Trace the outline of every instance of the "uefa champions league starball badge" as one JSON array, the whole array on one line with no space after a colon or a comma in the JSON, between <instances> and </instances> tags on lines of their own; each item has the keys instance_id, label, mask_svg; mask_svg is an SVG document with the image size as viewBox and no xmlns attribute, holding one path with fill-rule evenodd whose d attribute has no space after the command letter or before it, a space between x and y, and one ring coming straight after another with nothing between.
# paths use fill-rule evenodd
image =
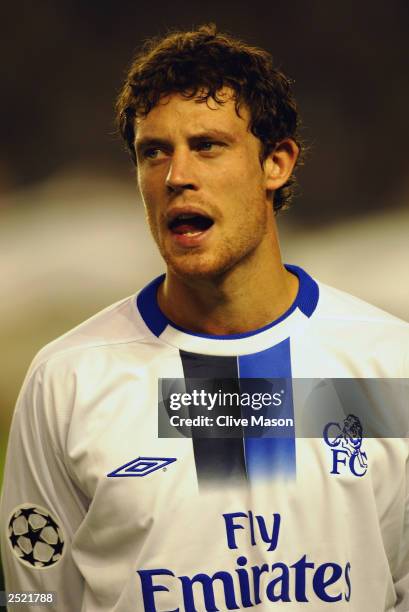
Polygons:
<instances>
[{"instance_id":1,"label":"uefa champions league starball badge","mask_svg":"<svg viewBox=\"0 0 409 612\"><path fill-rule=\"evenodd\" d=\"M40 506L32 504L23 504L14 509L7 526L9 543L13 552L20 562L32 568L43 569L54 565L60 561L64 552L64 536L60 525L56 518L47 510Z\"/></svg>"}]
</instances>

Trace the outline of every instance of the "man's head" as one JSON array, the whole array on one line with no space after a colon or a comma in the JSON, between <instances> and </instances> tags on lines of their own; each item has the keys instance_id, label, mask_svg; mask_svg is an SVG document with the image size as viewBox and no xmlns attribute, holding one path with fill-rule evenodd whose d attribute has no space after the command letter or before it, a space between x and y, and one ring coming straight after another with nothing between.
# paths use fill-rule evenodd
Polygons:
<instances>
[{"instance_id":1,"label":"man's head","mask_svg":"<svg viewBox=\"0 0 409 612\"><path fill-rule=\"evenodd\" d=\"M224 100L218 95L224 86L233 90L236 112L240 113L240 106L246 106L250 114L249 127L254 136L260 140L260 162L264 161L278 142L286 138L294 139L299 148L298 164L302 156L300 139L298 133L299 119L295 100L291 91L291 82L285 75L274 67L271 55L262 49L253 47L226 34L219 33L214 25L207 25L190 32L175 32L161 39L150 39L133 61L123 88L117 100L116 115L117 124L135 163L135 119L147 115L163 96L177 92L192 98L199 96L204 100L212 98L220 103ZM287 183L274 192L274 211L285 208L290 202L294 177L292 173Z\"/></svg>"},{"instance_id":2,"label":"man's head","mask_svg":"<svg viewBox=\"0 0 409 612\"><path fill-rule=\"evenodd\" d=\"M278 251L271 201L274 194L274 209L279 210L285 204L299 150L296 140L297 116L287 79L272 67L271 58L267 53L215 32L215 28L205 26L194 32L177 33L151 44L133 63L117 105L119 126L137 166L139 184L152 233L170 270L180 277L202 279L219 278L231 270L260 268L265 262L268 267Z\"/></svg>"}]
</instances>

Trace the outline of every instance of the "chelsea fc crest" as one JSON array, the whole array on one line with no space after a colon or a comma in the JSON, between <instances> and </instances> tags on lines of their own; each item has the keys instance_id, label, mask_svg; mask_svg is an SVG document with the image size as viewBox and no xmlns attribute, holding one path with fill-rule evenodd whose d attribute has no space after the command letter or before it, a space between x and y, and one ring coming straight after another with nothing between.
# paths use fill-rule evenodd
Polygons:
<instances>
[{"instance_id":1,"label":"chelsea fc crest","mask_svg":"<svg viewBox=\"0 0 409 612\"><path fill-rule=\"evenodd\" d=\"M332 465L331 474L339 474L348 469L355 477L362 477L366 474L368 467L366 451L362 450L363 433L363 429L359 418L350 413L341 423L331 422L326 425L323 432L323 438L327 445L331 448L332 454Z\"/></svg>"}]
</instances>

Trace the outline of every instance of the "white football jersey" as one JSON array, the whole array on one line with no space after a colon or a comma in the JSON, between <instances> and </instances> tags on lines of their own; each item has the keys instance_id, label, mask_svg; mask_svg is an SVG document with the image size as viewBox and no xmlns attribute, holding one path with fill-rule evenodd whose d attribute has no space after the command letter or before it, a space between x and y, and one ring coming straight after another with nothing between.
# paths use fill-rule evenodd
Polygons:
<instances>
[{"instance_id":1,"label":"white football jersey","mask_svg":"<svg viewBox=\"0 0 409 612\"><path fill-rule=\"evenodd\" d=\"M174 326L158 308L156 295L162 276L136 295L111 306L44 348L34 359L20 393L11 428L1 503L0 523L2 554L7 592L56 592L57 601L50 607L61 612L197 612L253 609L262 611L281 606L285 610L352 610L356 612L408 612L409 604L408 432L405 415L366 385L365 381L408 379L409 325L347 294L318 283L297 266L287 266L301 281L294 305L275 322L254 332L228 336L195 334ZM367 413L374 417L377 434L366 435L365 413L360 415L342 381L358 380ZM224 401L238 396L254 401L245 414L256 422L253 433L242 421L245 410L240 404L221 419ZM264 435L261 402L273 398L269 412ZM192 406L199 397L202 413L196 431ZM319 428L308 434L308 424L315 420ZM385 422L397 427L388 436ZM283 426L285 436L270 434ZM38 609L28 603L21 610Z\"/></svg>"}]
</instances>

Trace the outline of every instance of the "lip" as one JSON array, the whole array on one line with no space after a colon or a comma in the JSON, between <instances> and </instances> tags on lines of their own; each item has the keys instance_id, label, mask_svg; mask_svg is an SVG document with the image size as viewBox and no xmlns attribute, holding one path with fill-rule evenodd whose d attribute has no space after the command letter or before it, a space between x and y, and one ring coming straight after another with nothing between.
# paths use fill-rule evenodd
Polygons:
<instances>
[{"instance_id":1,"label":"lip","mask_svg":"<svg viewBox=\"0 0 409 612\"><path fill-rule=\"evenodd\" d=\"M184 206L177 206L168 211L165 220L168 233L169 232L172 242L182 248L193 248L202 244L204 240L208 238L214 226L215 222L212 216L211 216L201 208L193 205L188 205ZM212 220L213 224L208 229L196 232L192 235L184 234L179 234L172 231L169 226L176 218L182 214L185 215L198 215Z\"/></svg>"},{"instance_id":2,"label":"lip","mask_svg":"<svg viewBox=\"0 0 409 612\"><path fill-rule=\"evenodd\" d=\"M172 240L174 243L181 247L187 248L191 248L196 247L200 245L208 238L211 233L214 226L212 226L206 230L197 232L191 235L185 234L178 234L168 230Z\"/></svg>"},{"instance_id":3,"label":"lip","mask_svg":"<svg viewBox=\"0 0 409 612\"><path fill-rule=\"evenodd\" d=\"M194 206L191 205L181 206L174 207L167 212L165 219L168 229L170 224L180 215L184 214L185 215L196 215L205 217L210 219L213 221L215 220L205 211L199 207Z\"/></svg>"}]
</instances>

